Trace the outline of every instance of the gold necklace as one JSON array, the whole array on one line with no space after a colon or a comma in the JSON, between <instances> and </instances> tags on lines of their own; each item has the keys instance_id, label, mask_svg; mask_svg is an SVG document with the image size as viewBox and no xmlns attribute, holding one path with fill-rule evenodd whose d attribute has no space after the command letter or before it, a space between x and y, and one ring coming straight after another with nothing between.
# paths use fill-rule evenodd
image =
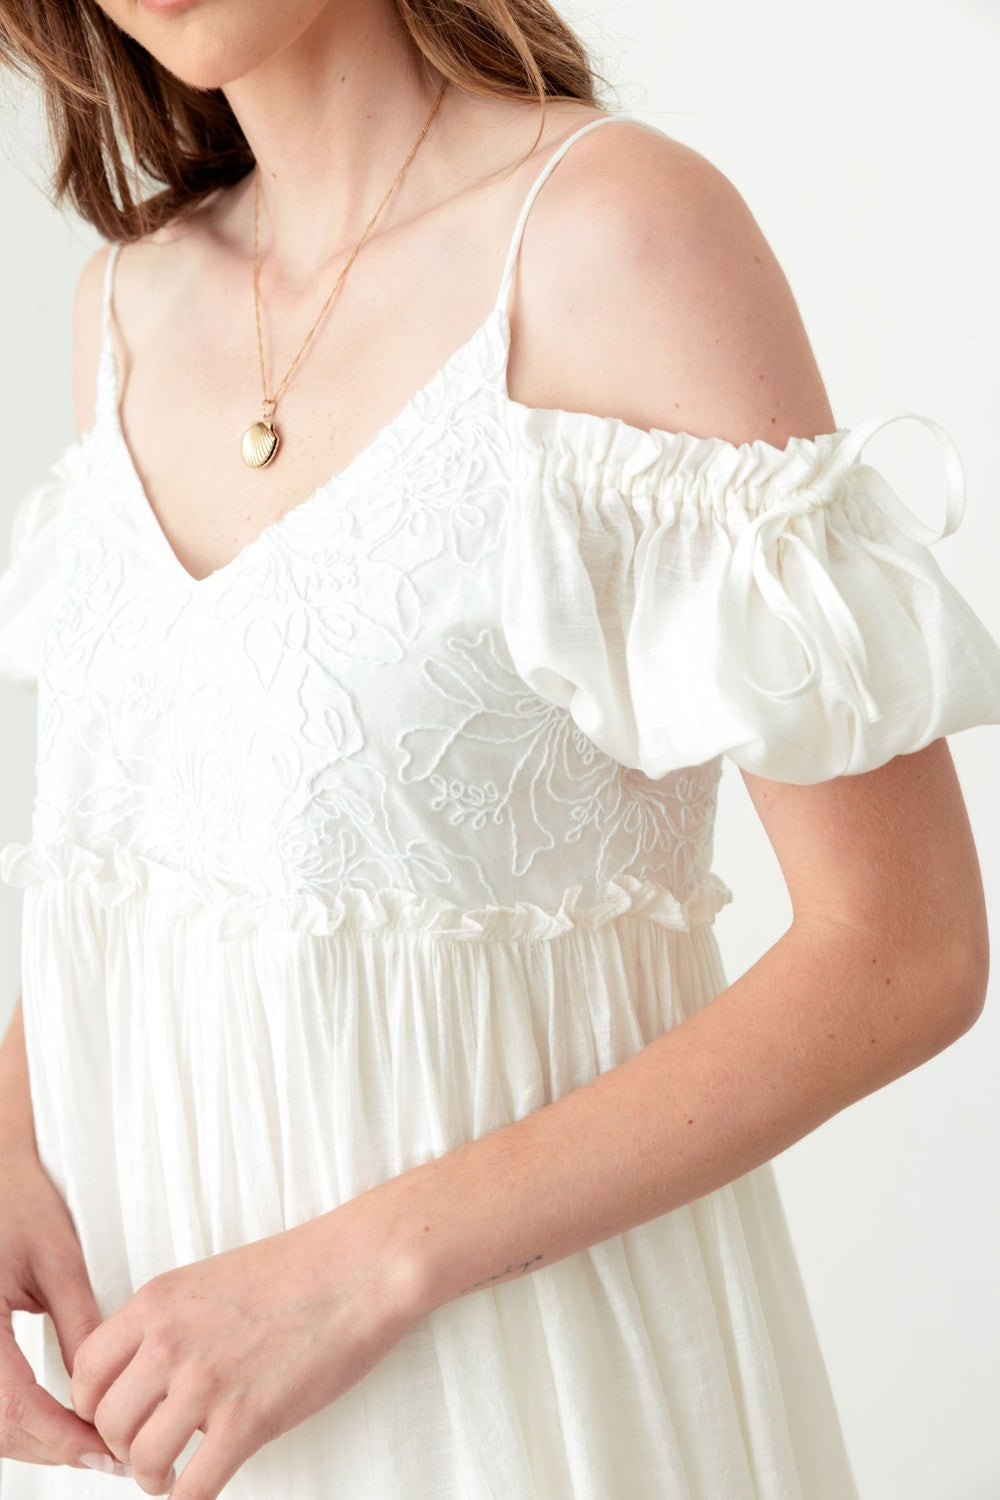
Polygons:
<instances>
[{"instance_id":1,"label":"gold necklace","mask_svg":"<svg viewBox=\"0 0 1000 1500\"><path fill-rule=\"evenodd\" d=\"M291 364L272 396L268 396L264 362L260 307L258 243L259 229L259 168L255 168L253 284L256 325L262 396L260 419L253 422L243 435L241 450L244 463L251 468L263 468L273 460L278 450L280 439L273 421L273 415L280 396L374 225L416 152L439 108L448 80L444 79L432 108L412 148L343 268L334 286Z\"/></svg>"}]
</instances>

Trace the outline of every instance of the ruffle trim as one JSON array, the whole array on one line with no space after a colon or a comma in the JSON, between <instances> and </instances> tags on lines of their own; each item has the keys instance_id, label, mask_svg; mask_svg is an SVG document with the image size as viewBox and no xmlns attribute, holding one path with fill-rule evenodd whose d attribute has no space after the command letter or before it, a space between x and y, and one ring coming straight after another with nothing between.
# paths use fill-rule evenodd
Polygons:
<instances>
[{"instance_id":1,"label":"ruffle trim","mask_svg":"<svg viewBox=\"0 0 1000 1500\"><path fill-rule=\"evenodd\" d=\"M83 437L71 442L50 466L48 474L23 497L14 514L10 536L11 564L15 563L43 538L60 516L68 497L86 481L92 462L92 452L98 441L97 431L93 427Z\"/></svg>"},{"instance_id":2,"label":"ruffle trim","mask_svg":"<svg viewBox=\"0 0 1000 1500\"><path fill-rule=\"evenodd\" d=\"M908 533L925 545L941 540L960 525L964 496L964 479L960 456L948 433L934 420L908 409L874 416L857 425L808 438L793 436L780 448L761 439L736 444L716 436L698 437L686 432L637 428L623 420L558 409L534 408L508 401L520 456L520 484L533 501L537 494L564 492L567 485L587 491L606 488L619 494L644 517L673 524L679 507L714 516L726 528L765 514L790 518L825 508L869 488L875 471L861 462L864 448L875 434L901 420L914 420L937 438L945 468L945 508L939 525L929 526L914 516L882 480L879 498Z\"/></svg>"},{"instance_id":3,"label":"ruffle trim","mask_svg":"<svg viewBox=\"0 0 1000 1500\"><path fill-rule=\"evenodd\" d=\"M696 502L722 515L733 505L750 512L791 492L817 492L817 503L822 503L849 462L849 429L843 428L811 438L792 437L783 449L761 439L739 444L714 436L703 438L681 431L638 428L622 420L562 409L534 408L509 402L522 456L533 480L603 482L632 497L666 494Z\"/></svg>"},{"instance_id":4,"label":"ruffle trim","mask_svg":"<svg viewBox=\"0 0 1000 1500\"><path fill-rule=\"evenodd\" d=\"M547 941L573 930L591 931L623 917L639 917L679 933L710 924L732 895L727 886L713 873L683 901L662 886L625 874L607 884L596 900L585 896L582 885L568 888L557 910L548 910L532 902L464 909L440 897L389 887L375 893L346 882L327 897L312 893L262 897L230 888L222 881L173 869L147 857L119 848L100 853L69 842L46 844L10 843L0 851L0 878L11 886L25 888L52 882L80 885L97 905L110 910L141 894L163 898L177 915L215 912L220 939L235 939L262 929L325 937L343 929L367 932L392 929L443 939L476 942Z\"/></svg>"}]
</instances>

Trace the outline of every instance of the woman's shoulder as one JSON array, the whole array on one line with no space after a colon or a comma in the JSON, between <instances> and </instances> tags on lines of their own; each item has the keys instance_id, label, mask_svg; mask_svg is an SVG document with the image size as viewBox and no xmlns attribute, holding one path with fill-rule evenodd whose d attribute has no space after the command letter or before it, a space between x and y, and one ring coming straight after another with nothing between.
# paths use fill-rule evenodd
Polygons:
<instances>
[{"instance_id":1,"label":"woman's shoulder","mask_svg":"<svg viewBox=\"0 0 1000 1500\"><path fill-rule=\"evenodd\" d=\"M126 327L132 340L149 336L148 323L172 316L174 309L181 305L192 278L197 276L208 240L217 232L220 194L215 194L186 215L139 238L116 245L106 242L87 259L77 279L73 314L73 383L77 430L80 435L90 427L95 416L97 369L103 334L103 309L109 257L116 251L110 335L119 372L128 368L129 351L121 330Z\"/></svg>"},{"instance_id":2,"label":"woman's shoulder","mask_svg":"<svg viewBox=\"0 0 1000 1500\"><path fill-rule=\"evenodd\" d=\"M103 312L109 258L116 249L114 244L106 243L90 256L80 272L75 290L73 321L73 374L74 404L77 432L80 436L92 426L96 413L98 364L103 340ZM148 242L134 242L117 247L119 258L127 262L125 277L115 268L115 302L119 300L121 283L133 281L133 268L138 269L141 283L148 259L148 246L156 242L151 235ZM117 319L112 321L111 335L120 369L124 356L120 335L120 326ZM136 288L141 299L141 286Z\"/></svg>"},{"instance_id":3,"label":"woman's shoulder","mask_svg":"<svg viewBox=\"0 0 1000 1500\"><path fill-rule=\"evenodd\" d=\"M103 292L108 259L113 246L105 244L86 261L78 278L74 302L73 325L73 380L75 415L77 432L80 436L93 425L96 403L97 369L101 345Z\"/></svg>"},{"instance_id":4,"label":"woman's shoulder","mask_svg":"<svg viewBox=\"0 0 1000 1500\"><path fill-rule=\"evenodd\" d=\"M833 418L797 305L785 275L742 194L721 169L696 150L641 121L614 118L575 142L538 196L525 229L516 315L524 361L539 389L514 392L527 405L555 405L620 418L633 426L721 437L736 443L762 438L781 447L789 437L833 430ZM511 387L518 381L518 351L512 347Z\"/></svg>"}]
</instances>

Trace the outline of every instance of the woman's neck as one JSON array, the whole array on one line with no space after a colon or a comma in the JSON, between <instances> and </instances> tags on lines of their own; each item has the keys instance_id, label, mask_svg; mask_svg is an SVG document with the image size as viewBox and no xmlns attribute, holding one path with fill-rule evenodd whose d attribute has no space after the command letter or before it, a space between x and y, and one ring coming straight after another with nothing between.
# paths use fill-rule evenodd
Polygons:
<instances>
[{"instance_id":1,"label":"woman's neck","mask_svg":"<svg viewBox=\"0 0 1000 1500\"><path fill-rule=\"evenodd\" d=\"M392 0L342 0L332 5L290 46L253 71L223 88L260 167L260 254L288 285L312 285L319 273L355 243L403 163L433 105L442 80L423 60L398 19ZM407 199L420 206L419 158L435 155L434 128L442 120L440 112L383 212L381 223L406 211ZM252 212L253 187L248 180L239 196L240 217Z\"/></svg>"}]
</instances>

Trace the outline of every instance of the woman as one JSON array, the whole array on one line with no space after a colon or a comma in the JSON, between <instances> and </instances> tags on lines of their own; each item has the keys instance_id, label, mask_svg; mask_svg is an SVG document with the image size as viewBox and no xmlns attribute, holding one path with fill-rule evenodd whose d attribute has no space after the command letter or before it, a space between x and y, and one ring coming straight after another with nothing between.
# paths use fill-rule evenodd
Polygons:
<instances>
[{"instance_id":1,"label":"woman","mask_svg":"<svg viewBox=\"0 0 1000 1500\"><path fill-rule=\"evenodd\" d=\"M876 425L837 431L788 286L739 195L707 161L651 128L601 111L583 50L544 1L84 0L76 7L2 0L4 50L40 69L64 148L57 184L112 242L84 271L76 307L79 439L21 508L0 601L0 660L7 675L39 686L40 764L32 843L3 851L4 878L25 886L24 1001L2 1047L1 1307L12 1313L0 1350L5 1497L105 1495L113 1469L175 1499L439 1496L846 1500L854 1487L768 1160L832 1114L930 1057L966 1031L983 1005L988 947L976 855L943 735L1000 716L1000 653L930 558L924 534L860 452ZM739 765L790 887L794 922L751 971L726 988L710 924L727 893L709 869L714 793L724 753ZM947 526L958 520L961 474L948 439L932 423L946 459ZM148 182L129 177L128 139Z\"/></svg>"}]
</instances>

